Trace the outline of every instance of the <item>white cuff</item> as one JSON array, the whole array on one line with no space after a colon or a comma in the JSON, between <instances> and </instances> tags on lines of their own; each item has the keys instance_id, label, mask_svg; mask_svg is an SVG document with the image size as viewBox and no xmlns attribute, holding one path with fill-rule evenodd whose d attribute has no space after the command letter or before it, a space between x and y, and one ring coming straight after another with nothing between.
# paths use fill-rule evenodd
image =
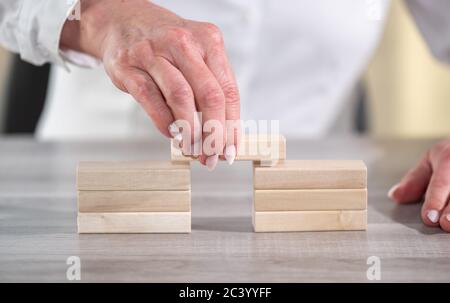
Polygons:
<instances>
[{"instance_id":1,"label":"white cuff","mask_svg":"<svg viewBox=\"0 0 450 303\"><path fill-rule=\"evenodd\" d=\"M96 58L90 55L80 52L69 49L60 49L60 54L64 60L73 64L83 67L90 68L94 68L99 66L103 63L102 62Z\"/></svg>"},{"instance_id":2,"label":"white cuff","mask_svg":"<svg viewBox=\"0 0 450 303\"><path fill-rule=\"evenodd\" d=\"M47 62L55 63L68 69L59 47L60 43L60 39L63 27L67 19L77 7L79 1L71 0L40 0L37 4L37 0L24 0L20 13L19 32L18 43L21 56L23 59L36 65L41 65Z\"/></svg>"}]
</instances>

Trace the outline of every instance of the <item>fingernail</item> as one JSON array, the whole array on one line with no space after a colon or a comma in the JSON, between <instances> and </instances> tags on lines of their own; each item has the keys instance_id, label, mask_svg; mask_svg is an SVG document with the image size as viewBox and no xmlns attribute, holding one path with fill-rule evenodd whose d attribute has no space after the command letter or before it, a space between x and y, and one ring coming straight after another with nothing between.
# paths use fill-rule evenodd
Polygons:
<instances>
[{"instance_id":1,"label":"fingernail","mask_svg":"<svg viewBox=\"0 0 450 303\"><path fill-rule=\"evenodd\" d=\"M429 210L427 214L428 219L433 223L437 223L439 219L439 212L436 210Z\"/></svg>"},{"instance_id":2,"label":"fingernail","mask_svg":"<svg viewBox=\"0 0 450 303\"><path fill-rule=\"evenodd\" d=\"M393 196L395 191L396 191L399 186L399 184L394 185L390 190L389 190L387 195L388 195L389 198L393 200L394 198Z\"/></svg>"},{"instance_id":3,"label":"fingernail","mask_svg":"<svg viewBox=\"0 0 450 303\"><path fill-rule=\"evenodd\" d=\"M218 162L218 156L216 153L215 155L209 156L206 160L206 165L209 171L210 171L214 170Z\"/></svg>"},{"instance_id":4,"label":"fingernail","mask_svg":"<svg viewBox=\"0 0 450 303\"><path fill-rule=\"evenodd\" d=\"M225 157L229 165L232 165L236 157L236 147L233 145L227 145L225 149Z\"/></svg>"},{"instance_id":5,"label":"fingernail","mask_svg":"<svg viewBox=\"0 0 450 303\"><path fill-rule=\"evenodd\" d=\"M447 221L449 221L450 223L450 214L447 214L446 217Z\"/></svg>"},{"instance_id":6,"label":"fingernail","mask_svg":"<svg viewBox=\"0 0 450 303\"><path fill-rule=\"evenodd\" d=\"M177 135L180 135L179 129L177 125L175 123L171 123L173 124L170 124L168 128L169 132L174 139Z\"/></svg>"}]
</instances>

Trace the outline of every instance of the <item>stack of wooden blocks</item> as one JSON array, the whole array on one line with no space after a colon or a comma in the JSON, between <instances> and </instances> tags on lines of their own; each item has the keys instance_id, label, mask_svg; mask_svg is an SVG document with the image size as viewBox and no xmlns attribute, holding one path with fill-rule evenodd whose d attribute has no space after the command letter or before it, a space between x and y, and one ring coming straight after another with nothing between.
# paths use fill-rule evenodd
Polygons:
<instances>
[{"instance_id":1,"label":"stack of wooden blocks","mask_svg":"<svg viewBox=\"0 0 450 303\"><path fill-rule=\"evenodd\" d=\"M362 161L320 161L286 160L286 141L283 136L253 135L243 137L240 142L236 161L253 161L254 200L253 223L255 232L327 231L336 230L365 230L367 223L367 169ZM189 233L191 229L191 188L190 165L191 157L185 157L172 141L171 161L123 162L83 162L79 164L77 175L78 193L78 233Z\"/></svg>"},{"instance_id":2,"label":"stack of wooden blocks","mask_svg":"<svg viewBox=\"0 0 450 303\"><path fill-rule=\"evenodd\" d=\"M272 167L263 167L254 163L254 200L253 223L255 232L321 231L344 230L365 230L367 222L367 171L363 161L319 161L285 160Z\"/></svg>"},{"instance_id":3,"label":"stack of wooden blocks","mask_svg":"<svg viewBox=\"0 0 450 303\"><path fill-rule=\"evenodd\" d=\"M190 167L189 163L175 163L168 161L148 161L144 162L83 162L79 164L77 175L78 197L78 233L189 233L191 229L191 188Z\"/></svg>"}]
</instances>

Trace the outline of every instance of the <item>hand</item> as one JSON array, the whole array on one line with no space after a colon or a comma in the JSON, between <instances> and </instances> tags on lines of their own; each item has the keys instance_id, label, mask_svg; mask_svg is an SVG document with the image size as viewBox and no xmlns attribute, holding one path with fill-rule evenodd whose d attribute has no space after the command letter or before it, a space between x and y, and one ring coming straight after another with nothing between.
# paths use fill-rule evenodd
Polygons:
<instances>
[{"instance_id":1,"label":"hand","mask_svg":"<svg viewBox=\"0 0 450 303\"><path fill-rule=\"evenodd\" d=\"M409 171L398 184L391 189L389 193L389 197L399 203L404 203L417 202L425 195L425 200L422 207L421 216L424 223L429 226L439 226L445 231L450 232L450 207L449 203L450 185L450 139L439 143L426 152L415 168Z\"/></svg>"},{"instance_id":2,"label":"hand","mask_svg":"<svg viewBox=\"0 0 450 303\"><path fill-rule=\"evenodd\" d=\"M239 132L235 129L227 134L226 120L240 120L240 101L237 85L226 55L223 39L219 29L211 24L183 19L173 13L146 0L81 0L81 18L80 22L66 21L61 38L61 46L90 54L102 60L107 73L113 82L119 89L132 95L148 114L161 133L168 137L175 137L181 142L180 127L173 122L179 120L187 121L193 130L198 111L202 113L203 127L207 121L218 121L219 125L209 131L197 124L197 134L193 131L187 137L183 136L183 147L190 147L196 141L204 141L210 133L215 132L214 138L221 138L214 141L213 150L199 155L200 162L212 169L217 163L218 155L222 155L226 146L226 155L235 155Z\"/></svg>"}]
</instances>

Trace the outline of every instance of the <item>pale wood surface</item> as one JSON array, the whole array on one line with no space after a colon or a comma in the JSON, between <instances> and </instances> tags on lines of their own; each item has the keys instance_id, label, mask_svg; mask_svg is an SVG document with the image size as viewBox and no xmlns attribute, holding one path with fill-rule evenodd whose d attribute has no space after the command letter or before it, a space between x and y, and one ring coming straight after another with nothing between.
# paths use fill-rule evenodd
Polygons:
<instances>
[{"instance_id":1,"label":"pale wood surface","mask_svg":"<svg viewBox=\"0 0 450 303\"><path fill-rule=\"evenodd\" d=\"M367 189L314 189L312 190L254 190L254 205L255 211L294 211L317 210L361 210L367 208Z\"/></svg>"},{"instance_id":2,"label":"pale wood surface","mask_svg":"<svg viewBox=\"0 0 450 303\"><path fill-rule=\"evenodd\" d=\"M367 169L364 163L358 160L295 160L289 159L285 161L281 161L276 165L272 167L262 167L255 164L254 171L254 188L257 189L357 189L366 188L367 184Z\"/></svg>"},{"instance_id":3,"label":"pale wood surface","mask_svg":"<svg viewBox=\"0 0 450 303\"><path fill-rule=\"evenodd\" d=\"M189 163L173 163L169 161L103 161L101 162L79 162L77 172L77 186L79 190L174 190L190 190L190 168Z\"/></svg>"},{"instance_id":4,"label":"pale wood surface","mask_svg":"<svg viewBox=\"0 0 450 303\"><path fill-rule=\"evenodd\" d=\"M77 221L78 223L78 233L137 233L189 233L191 230L191 212L161 212L145 213L141 212L139 213L78 213Z\"/></svg>"},{"instance_id":5,"label":"pale wood surface","mask_svg":"<svg viewBox=\"0 0 450 303\"><path fill-rule=\"evenodd\" d=\"M288 159L363 159L368 167L368 231L281 233L252 233L252 164L239 161L231 166L221 162L216 171L210 173L196 163L192 163L192 234L159 234L117 235L77 234L76 221L77 212L75 178L76 165L80 161L92 161L170 159L169 144L156 142L36 143L29 139L11 138L0 140L0 281L66 281L67 258L74 255L81 257L82 281L203 282L258 282L343 281L366 282L367 258L375 255L381 259L382 281L443 281L450 282L450 236L439 229L423 226L420 217L420 204L400 206L390 202L385 193L415 162L431 143L426 141L380 142L351 138L335 138L317 141L300 141L288 140Z\"/></svg>"},{"instance_id":6,"label":"pale wood surface","mask_svg":"<svg viewBox=\"0 0 450 303\"><path fill-rule=\"evenodd\" d=\"M365 230L367 225L367 210L344 210L340 211L302 211L254 212L253 215L253 224L255 232L284 232L307 231L322 231Z\"/></svg>"},{"instance_id":7,"label":"pale wood surface","mask_svg":"<svg viewBox=\"0 0 450 303\"><path fill-rule=\"evenodd\" d=\"M264 166L272 166L278 163L278 160L286 159L286 138L282 135L269 135L271 134L253 135L242 135L235 160L236 161L255 161ZM182 150L176 147L178 144L171 140L171 160L177 162L186 162L192 161L194 157L184 156ZM194 155L196 154L189 150L188 153Z\"/></svg>"},{"instance_id":8,"label":"pale wood surface","mask_svg":"<svg viewBox=\"0 0 450 303\"><path fill-rule=\"evenodd\" d=\"M191 212L191 195L190 191L178 191L172 191L78 191L78 208L79 212L97 212L101 213L106 212Z\"/></svg>"}]
</instances>

